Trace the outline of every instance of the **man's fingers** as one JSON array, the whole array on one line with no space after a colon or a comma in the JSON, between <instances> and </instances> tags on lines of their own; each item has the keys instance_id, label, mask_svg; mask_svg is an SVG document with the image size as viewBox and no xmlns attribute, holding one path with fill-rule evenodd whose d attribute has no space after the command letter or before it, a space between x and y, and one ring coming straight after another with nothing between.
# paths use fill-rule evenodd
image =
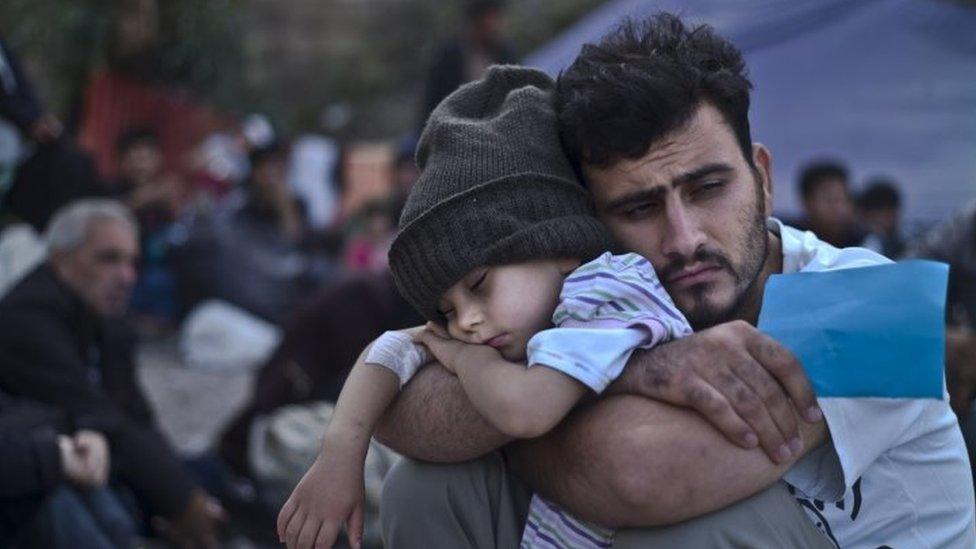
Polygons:
<instances>
[{"instance_id":1,"label":"man's fingers","mask_svg":"<svg viewBox=\"0 0 976 549\"><path fill-rule=\"evenodd\" d=\"M735 375L727 370L723 370L708 380L719 393L725 396L736 413L758 437L759 444L767 454L771 460L777 463L789 458L788 447L778 427L766 409L765 405L750 387Z\"/></svg>"},{"instance_id":2,"label":"man's fingers","mask_svg":"<svg viewBox=\"0 0 976 549\"><path fill-rule=\"evenodd\" d=\"M798 454L802 449L802 441L800 437L793 405L789 400L783 388L760 364L750 360L741 362L731 362L732 373L747 384L760 400L777 427L791 454Z\"/></svg>"},{"instance_id":3,"label":"man's fingers","mask_svg":"<svg viewBox=\"0 0 976 549\"><path fill-rule=\"evenodd\" d=\"M800 363L790 351L768 336L759 332L755 332L755 336L747 340L747 348L753 356L773 377L786 391L800 415L807 421L812 423L820 421L823 417L811 385Z\"/></svg>"},{"instance_id":4,"label":"man's fingers","mask_svg":"<svg viewBox=\"0 0 976 549\"><path fill-rule=\"evenodd\" d=\"M747 449L755 447L758 443L758 437L744 420L739 416L725 397L713 387L700 379L684 389L684 397L688 405L696 410L734 444Z\"/></svg>"}]
</instances>

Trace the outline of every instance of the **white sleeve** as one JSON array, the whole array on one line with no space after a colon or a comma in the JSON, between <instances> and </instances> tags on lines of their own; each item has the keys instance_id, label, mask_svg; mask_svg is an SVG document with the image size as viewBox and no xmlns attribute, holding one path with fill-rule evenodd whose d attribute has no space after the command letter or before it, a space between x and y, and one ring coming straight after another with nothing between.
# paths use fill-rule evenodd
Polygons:
<instances>
[{"instance_id":1,"label":"white sleeve","mask_svg":"<svg viewBox=\"0 0 976 549\"><path fill-rule=\"evenodd\" d=\"M937 400L923 399L852 398L819 398L818 403L824 415L829 431L829 439L824 445L812 450L799 461L784 475L783 479L811 498L830 502L839 501L868 468L887 451L911 437L914 430L920 428L927 405L944 403Z\"/></svg>"},{"instance_id":2,"label":"white sleeve","mask_svg":"<svg viewBox=\"0 0 976 549\"><path fill-rule=\"evenodd\" d=\"M373 344L366 358L364 363L377 365L387 368L398 376L401 388L409 381L420 367L430 361L430 356L426 348L415 343L410 336L403 332L393 331L386 331Z\"/></svg>"},{"instance_id":3,"label":"white sleeve","mask_svg":"<svg viewBox=\"0 0 976 549\"><path fill-rule=\"evenodd\" d=\"M558 370L579 381L597 393L602 392L622 371L634 349L641 347L654 335L645 330L636 328L556 328L542 331L533 336L527 346L527 362L529 367L544 366Z\"/></svg>"}]
</instances>

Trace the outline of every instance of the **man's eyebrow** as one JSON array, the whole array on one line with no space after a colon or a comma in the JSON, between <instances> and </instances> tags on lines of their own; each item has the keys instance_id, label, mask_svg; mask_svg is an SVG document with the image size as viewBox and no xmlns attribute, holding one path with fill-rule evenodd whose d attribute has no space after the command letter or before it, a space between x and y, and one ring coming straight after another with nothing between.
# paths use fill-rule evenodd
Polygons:
<instances>
[{"instance_id":1,"label":"man's eyebrow","mask_svg":"<svg viewBox=\"0 0 976 549\"><path fill-rule=\"evenodd\" d=\"M607 211L615 211L627 206L638 203L661 198L666 192L665 188L657 186L647 189L640 189L612 199L602 208ZM718 162L705 165L675 177L671 183L671 187L675 188L683 184L693 182L713 174L734 172L734 167L725 163Z\"/></svg>"},{"instance_id":2,"label":"man's eyebrow","mask_svg":"<svg viewBox=\"0 0 976 549\"><path fill-rule=\"evenodd\" d=\"M616 211L622 208L635 204L647 201L661 198L666 192L663 187L658 186L648 189L641 189L634 191L613 199L606 204L603 209L607 211Z\"/></svg>"}]
</instances>

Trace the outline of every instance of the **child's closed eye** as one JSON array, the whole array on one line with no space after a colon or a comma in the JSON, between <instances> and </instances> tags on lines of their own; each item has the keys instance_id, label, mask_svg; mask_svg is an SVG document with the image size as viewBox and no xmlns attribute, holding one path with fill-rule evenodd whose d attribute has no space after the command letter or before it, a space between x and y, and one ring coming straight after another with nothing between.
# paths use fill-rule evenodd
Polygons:
<instances>
[{"instance_id":1,"label":"child's closed eye","mask_svg":"<svg viewBox=\"0 0 976 549\"><path fill-rule=\"evenodd\" d=\"M469 287L470 290L474 291L478 289L482 286L486 279L489 271L489 269L485 268L481 272L473 283Z\"/></svg>"}]
</instances>

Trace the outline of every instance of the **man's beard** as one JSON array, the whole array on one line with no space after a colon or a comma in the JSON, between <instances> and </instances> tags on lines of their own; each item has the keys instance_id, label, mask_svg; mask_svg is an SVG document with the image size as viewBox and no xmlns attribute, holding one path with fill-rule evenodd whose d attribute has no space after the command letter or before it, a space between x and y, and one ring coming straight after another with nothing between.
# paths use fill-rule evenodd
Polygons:
<instances>
[{"instance_id":1,"label":"man's beard","mask_svg":"<svg viewBox=\"0 0 976 549\"><path fill-rule=\"evenodd\" d=\"M707 295L711 288L711 284L701 284L685 290L686 294L693 302L692 306L683 308L682 312L694 330L697 331L741 317L746 308L754 303L761 271L767 258L769 241L765 223L766 216L761 187L757 181L757 198L752 212L744 212L740 222L748 224L749 230L741 246L744 252L741 264L735 266L725 254L718 251L700 248L689 258L677 258L673 260L660 271L660 280L669 280L688 265L697 263L718 266L732 276L734 287L734 297L731 303L724 305L709 302Z\"/></svg>"}]
</instances>

